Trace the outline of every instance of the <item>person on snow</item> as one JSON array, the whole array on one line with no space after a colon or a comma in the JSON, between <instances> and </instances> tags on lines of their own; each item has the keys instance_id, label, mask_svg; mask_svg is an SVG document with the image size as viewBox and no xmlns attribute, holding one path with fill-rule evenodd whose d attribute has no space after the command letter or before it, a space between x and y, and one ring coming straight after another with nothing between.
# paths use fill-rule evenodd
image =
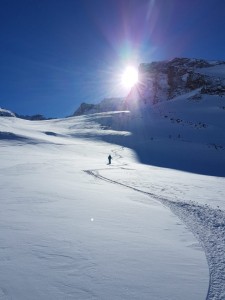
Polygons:
<instances>
[{"instance_id":1,"label":"person on snow","mask_svg":"<svg viewBox=\"0 0 225 300\"><path fill-rule=\"evenodd\" d=\"M111 163L112 158L110 154L108 157L108 159L109 163L107 164L111 164Z\"/></svg>"}]
</instances>

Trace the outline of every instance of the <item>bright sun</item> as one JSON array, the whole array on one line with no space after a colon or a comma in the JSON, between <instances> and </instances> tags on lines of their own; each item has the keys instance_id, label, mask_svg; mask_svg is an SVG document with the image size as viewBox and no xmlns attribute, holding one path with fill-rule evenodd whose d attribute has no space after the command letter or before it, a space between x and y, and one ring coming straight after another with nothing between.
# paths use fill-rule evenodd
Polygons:
<instances>
[{"instance_id":1,"label":"bright sun","mask_svg":"<svg viewBox=\"0 0 225 300\"><path fill-rule=\"evenodd\" d=\"M122 85L126 88L132 88L138 81L138 72L136 68L131 66L128 66L124 71L124 73L122 75Z\"/></svg>"}]
</instances>

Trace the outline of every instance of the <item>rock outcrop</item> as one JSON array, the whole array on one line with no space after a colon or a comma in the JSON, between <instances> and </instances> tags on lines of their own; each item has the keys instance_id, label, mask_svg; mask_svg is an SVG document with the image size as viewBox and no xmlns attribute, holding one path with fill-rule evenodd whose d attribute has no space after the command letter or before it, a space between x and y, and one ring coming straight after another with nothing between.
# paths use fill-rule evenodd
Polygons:
<instances>
[{"instance_id":1,"label":"rock outcrop","mask_svg":"<svg viewBox=\"0 0 225 300\"><path fill-rule=\"evenodd\" d=\"M206 94L215 95L213 94L221 95L225 95L225 62L221 61L208 61L199 59L175 58L174 60L168 61L145 63L140 64L139 69L139 83L132 89L125 102L125 107L130 110L138 105L147 104L153 105L159 102L171 100L180 95L186 94L192 91L196 90L196 94L202 95Z\"/></svg>"}]
</instances>

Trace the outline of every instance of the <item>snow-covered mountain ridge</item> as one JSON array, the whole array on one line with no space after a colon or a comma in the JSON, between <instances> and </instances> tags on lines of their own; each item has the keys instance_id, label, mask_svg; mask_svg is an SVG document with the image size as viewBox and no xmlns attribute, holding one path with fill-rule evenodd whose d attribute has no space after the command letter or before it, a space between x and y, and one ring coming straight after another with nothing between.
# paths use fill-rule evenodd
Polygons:
<instances>
[{"instance_id":1,"label":"snow-covered mountain ridge","mask_svg":"<svg viewBox=\"0 0 225 300\"><path fill-rule=\"evenodd\" d=\"M208 62L203 60L185 59L175 59L169 62L161 62L141 65L139 69L140 75L139 83L134 87L126 98L122 106L128 113L101 115L102 114L90 116L88 120L97 121L105 129L118 131L131 132L125 136L115 136L104 134L104 140L134 149L142 163L180 169L193 172L219 176L225 176L225 77L225 63L216 61ZM83 115L87 114L84 108Z\"/></svg>"},{"instance_id":2,"label":"snow-covered mountain ridge","mask_svg":"<svg viewBox=\"0 0 225 300\"><path fill-rule=\"evenodd\" d=\"M77 116L81 115L97 113L112 111L119 111L124 109L123 105L125 98L104 98L100 103L96 104L94 104L82 103L78 109L74 112L73 116Z\"/></svg>"},{"instance_id":3,"label":"snow-covered mountain ridge","mask_svg":"<svg viewBox=\"0 0 225 300\"><path fill-rule=\"evenodd\" d=\"M173 99L180 95L184 95L196 90L194 97L199 99L207 95L218 95L222 96L225 95L225 62L221 61L208 61L199 59L175 58L174 60L168 61L145 63L140 64L139 69L139 82L131 91L126 100L126 105L130 110L137 101L152 104Z\"/></svg>"},{"instance_id":4,"label":"snow-covered mountain ridge","mask_svg":"<svg viewBox=\"0 0 225 300\"><path fill-rule=\"evenodd\" d=\"M36 120L46 120L46 119L43 115L39 114L31 115L32 116L26 115L20 115L9 110L5 109L4 109L0 107L0 117L16 117L22 119L34 121L34 120L38 121Z\"/></svg>"},{"instance_id":5,"label":"snow-covered mountain ridge","mask_svg":"<svg viewBox=\"0 0 225 300\"><path fill-rule=\"evenodd\" d=\"M123 98L107 98L97 104L92 104L82 103L78 109L74 112L73 116L111 111L126 110L135 111L145 104L153 105L157 103L174 99L178 96L187 94L189 98L189 93L195 91L193 95L193 99L202 99L206 95L217 95L221 96L225 95L225 61L208 61L201 59L176 58L170 61L163 61L148 63L142 63L139 67L139 81L131 90L127 97ZM225 104L222 108L225 109Z\"/></svg>"},{"instance_id":6,"label":"snow-covered mountain ridge","mask_svg":"<svg viewBox=\"0 0 225 300\"><path fill-rule=\"evenodd\" d=\"M225 86L225 63L216 61L211 62L183 58L165 62L160 62L140 65L140 78L139 82L125 99L121 98L104 99L100 104L84 104L73 114L77 118L84 117L86 124L79 134L85 137L96 137L133 149L142 163L215 176L225 176L225 96L224 92ZM4 138L11 136L7 128L7 135L4 132L0 135ZM48 134L57 135L62 135L54 129ZM102 131L95 131L96 126Z\"/></svg>"},{"instance_id":7,"label":"snow-covered mountain ridge","mask_svg":"<svg viewBox=\"0 0 225 300\"><path fill-rule=\"evenodd\" d=\"M4 109L0 107L0 117L15 117L15 114L12 112L8 110Z\"/></svg>"}]
</instances>

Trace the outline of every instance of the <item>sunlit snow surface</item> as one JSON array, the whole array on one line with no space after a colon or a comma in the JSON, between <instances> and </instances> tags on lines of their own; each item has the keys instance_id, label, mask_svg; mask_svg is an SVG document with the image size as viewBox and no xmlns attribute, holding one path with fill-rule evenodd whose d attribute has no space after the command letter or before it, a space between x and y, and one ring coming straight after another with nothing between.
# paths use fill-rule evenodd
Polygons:
<instances>
[{"instance_id":1,"label":"sunlit snow surface","mask_svg":"<svg viewBox=\"0 0 225 300\"><path fill-rule=\"evenodd\" d=\"M97 123L98 118L111 116L108 114L101 114L90 117L83 117L35 122L5 117L0 119L0 189L0 299L154 299L207 299L223 299L224 292L225 261L224 188L224 178L199 175L139 164L135 152L119 145L102 141L106 136L114 140L132 136L131 132L114 130ZM112 165L107 165L107 157L110 152L113 158Z\"/></svg>"}]
</instances>

